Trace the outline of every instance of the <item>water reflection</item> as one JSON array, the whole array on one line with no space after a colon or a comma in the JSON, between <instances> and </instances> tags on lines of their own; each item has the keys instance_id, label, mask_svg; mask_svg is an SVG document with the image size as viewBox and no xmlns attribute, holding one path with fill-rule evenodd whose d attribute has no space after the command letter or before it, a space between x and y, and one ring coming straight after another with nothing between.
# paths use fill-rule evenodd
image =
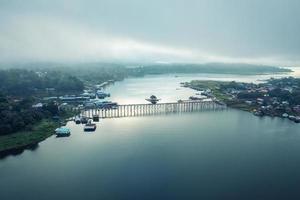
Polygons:
<instances>
[{"instance_id":1,"label":"water reflection","mask_svg":"<svg viewBox=\"0 0 300 200\"><path fill-rule=\"evenodd\" d=\"M28 150L31 151L35 151L39 148L39 144L37 142L36 144L32 144L24 147L12 149L10 150L0 152L0 159L3 159L9 156L17 156L21 155L24 151Z\"/></svg>"}]
</instances>

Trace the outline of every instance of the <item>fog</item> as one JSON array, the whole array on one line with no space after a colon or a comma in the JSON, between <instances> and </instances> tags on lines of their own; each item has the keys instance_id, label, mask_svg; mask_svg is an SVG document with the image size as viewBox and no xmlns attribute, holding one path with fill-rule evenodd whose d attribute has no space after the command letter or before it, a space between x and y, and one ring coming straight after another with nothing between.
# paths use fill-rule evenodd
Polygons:
<instances>
[{"instance_id":1,"label":"fog","mask_svg":"<svg viewBox=\"0 0 300 200\"><path fill-rule=\"evenodd\" d=\"M64 62L93 62L97 61L126 62L218 62L247 63L290 66L300 66L300 12L298 12L300 1L294 0L160 0L145 1L139 0L47 0L0 0L0 62L34 62L41 61Z\"/></svg>"}]
</instances>

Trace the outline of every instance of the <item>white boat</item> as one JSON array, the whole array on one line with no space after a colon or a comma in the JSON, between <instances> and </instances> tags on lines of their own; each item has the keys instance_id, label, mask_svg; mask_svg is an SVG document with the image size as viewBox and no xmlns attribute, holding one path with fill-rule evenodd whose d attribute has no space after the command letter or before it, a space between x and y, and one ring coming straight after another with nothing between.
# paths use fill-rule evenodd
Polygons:
<instances>
[{"instance_id":1,"label":"white boat","mask_svg":"<svg viewBox=\"0 0 300 200\"><path fill-rule=\"evenodd\" d=\"M80 116L76 116L74 120L76 124L80 124L81 123L81 119Z\"/></svg>"}]
</instances>

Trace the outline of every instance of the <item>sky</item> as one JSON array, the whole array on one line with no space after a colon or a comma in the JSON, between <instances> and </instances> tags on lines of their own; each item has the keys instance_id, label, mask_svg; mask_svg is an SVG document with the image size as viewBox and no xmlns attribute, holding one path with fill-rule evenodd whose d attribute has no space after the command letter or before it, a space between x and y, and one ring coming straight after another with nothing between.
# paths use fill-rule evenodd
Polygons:
<instances>
[{"instance_id":1,"label":"sky","mask_svg":"<svg viewBox=\"0 0 300 200\"><path fill-rule=\"evenodd\" d=\"M300 66L300 0L294 0L141 0L0 0L0 62L108 62L182 62L201 63L210 62L249 63L288 66Z\"/></svg>"}]
</instances>

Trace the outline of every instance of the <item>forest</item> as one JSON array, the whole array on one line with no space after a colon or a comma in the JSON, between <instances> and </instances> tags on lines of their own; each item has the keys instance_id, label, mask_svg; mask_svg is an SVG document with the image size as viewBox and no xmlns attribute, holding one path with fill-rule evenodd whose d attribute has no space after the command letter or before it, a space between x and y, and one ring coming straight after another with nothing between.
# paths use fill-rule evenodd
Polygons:
<instances>
[{"instance_id":1,"label":"forest","mask_svg":"<svg viewBox=\"0 0 300 200\"><path fill-rule=\"evenodd\" d=\"M45 118L50 118L58 114L58 106L54 103L45 104L42 108L38 109L31 108L34 102L34 98L24 98L21 100L14 100L7 97L0 93L0 135L5 135L16 132L22 130L30 131L36 123L40 121Z\"/></svg>"},{"instance_id":2,"label":"forest","mask_svg":"<svg viewBox=\"0 0 300 200\"><path fill-rule=\"evenodd\" d=\"M7 70L0 70L0 77L1 83L0 88L0 92L5 95L21 97L34 95L36 94L40 94L48 88L52 88L59 92L69 92L81 90L84 88L83 82L76 77L68 74L57 71L53 71L49 70L40 72L40 71L27 70L23 69L9 69Z\"/></svg>"},{"instance_id":3,"label":"forest","mask_svg":"<svg viewBox=\"0 0 300 200\"><path fill-rule=\"evenodd\" d=\"M84 86L83 82L76 77L61 72L48 70L44 72L21 69L10 69L8 70L0 70L0 78L1 82L0 91L0 135L4 135L16 132L22 130L30 130L35 124L43 119L52 117L58 115L58 105L54 102L49 102L48 104L44 104L42 108L33 108L32 106L41 95L42 97L48 88L52 88L58 94L68 92L80 92L83 90Z\"/></svg>"}]
</instances>

